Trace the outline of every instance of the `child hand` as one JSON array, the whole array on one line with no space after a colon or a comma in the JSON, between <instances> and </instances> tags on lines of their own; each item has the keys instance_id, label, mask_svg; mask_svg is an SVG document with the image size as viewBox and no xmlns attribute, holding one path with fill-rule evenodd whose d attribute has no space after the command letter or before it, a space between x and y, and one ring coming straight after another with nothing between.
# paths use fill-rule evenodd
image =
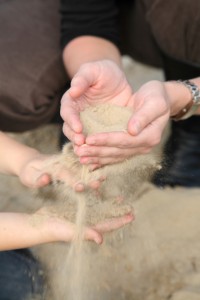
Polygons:
<instances>
[{"instance_id":1,"label":"child hand","mask_svg":"<svg viewBox=\"0 0 200 300\"><path fill-rule=\"evenodd\" d=\"M47 211L46 208L42 208L33 215L34 220L34 224L38 223L41 231L43 230L50 236L50 241L54 242L58 241L63 242L69 242L75 240L76 236L76 225L70 222L63 218L56 216L50 215L50 212ZM113 219L108 219L91 227L87 227L83 228L83 239L93 241L98 244L101 244L103 241L103 236L104 234L120 228L130 223L134 220L134 216L130 213L121 217L111 218ZM35 218L39 221L37 223ZM49 238L44 238L48 240Z\"/></svg>"},{"instance_id":2,"label":"child hand","mask_svg":"<svg viewBox=\"0 0 200 300\"><path fill-rule=\"evenodd\" d=\"M44 155L36 151L35 153L23 166L20 171L19 176L21 182L26 186L32 188L37 188L45 186L51 183L53 179L67 183L67 185L71 186L76 192L82 192L85 188L84 184L80 182L73 172L67 170L62 166L59 167L59 172L55 172L54 166L57 162L56 161L57 155ZM105 178L101 177L96 180L91 180L88 185L91 189L98 189L101 183Z\"/></svg>"}]
</instances>

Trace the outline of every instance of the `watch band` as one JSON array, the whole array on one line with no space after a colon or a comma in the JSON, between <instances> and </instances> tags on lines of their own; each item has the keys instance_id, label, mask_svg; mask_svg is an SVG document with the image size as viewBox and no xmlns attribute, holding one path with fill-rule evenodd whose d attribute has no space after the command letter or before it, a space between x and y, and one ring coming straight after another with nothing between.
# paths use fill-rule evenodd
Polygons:
<instances>
[{"instance_id":1,"label":"watch band","mask_svg":"<svg viewBox=\"0 0 200 300\"><path fill-rule=\"evenodd\" d=\"M192 82L188 80L183 80L185 81L179 80L177 82L182 84L188 88L190 90L191 94L192 97L190 102L174 116L172 116L172 119L176 121L183 120L188 118L192 116L198 108L200 104L200 91L197 85Z\"/></svg>"}]
</instances>

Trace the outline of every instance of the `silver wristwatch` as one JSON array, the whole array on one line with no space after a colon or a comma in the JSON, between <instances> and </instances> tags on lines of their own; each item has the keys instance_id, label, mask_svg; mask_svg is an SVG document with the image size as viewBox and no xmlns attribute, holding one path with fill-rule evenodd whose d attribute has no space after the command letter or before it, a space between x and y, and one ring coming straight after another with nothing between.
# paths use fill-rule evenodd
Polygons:
<instances>
[{"instance_id":1,"label":"silver wristwatch","mask_svg":"<svg viewBox=\"0 0 200 300\"><path fill-rule=\"evenodd\" d=\"M182 84L183 84L190 90L191 94L192 97L190 102L176 115L171 118L174 118L172 119L177 121L186 119L192 116L198 108L200 104L200 91L197 85L192 82L188 80L183 80L185 81L179 80L178 81L176 81Z\"/></svg>"}]
</instances>

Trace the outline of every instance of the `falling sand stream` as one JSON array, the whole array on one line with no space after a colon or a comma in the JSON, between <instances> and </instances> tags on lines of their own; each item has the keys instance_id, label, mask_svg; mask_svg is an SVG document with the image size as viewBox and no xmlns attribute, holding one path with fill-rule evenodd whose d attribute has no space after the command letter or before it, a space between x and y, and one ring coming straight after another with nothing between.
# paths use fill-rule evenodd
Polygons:
<instances>
[{"instance_id":1,"label":"falling sand stream","mask_svg":"<svg viewBox=\"0 0 200 300\"><path fill-rule=\"evenodd\" d=\"M65 167L77 175L77 179L87 184L92 179L96 179L103 175L107 178L100 188L99 195L89 189L81 193L76 193L69 187L64 184L55 182L53 187L40 191L38 198L46 208L60 216L76 224L76 237L70 244L58 243L44 247L44 252L42 260L47 269L47 283L46 300L89 300L112 299L111 294L111 286L113 286L113 297L120 299L128 299L130 292L128 286L126 292L122 291L119 292L120 287L115 287L114 282L117 282L117 274L120 275L123 259L123 267L127 268L127 274L137 274L144 259L140 254L141 247L148 249L148 256L152 262L154 259L159 261L159 253L150 228L150 224L144 222L140 230L141 237L134 237L140 240L138 250L136 244L134 249L128 249L124 244L126 239L133 239L133 231L130 224L124 228L111 233L105 237L103 245L99 246L83 240L83 230L85 226L91 226L110 218L119 217L125 214L132 213L135 205L135 201L139 195L142 183L149 178L158 166L158 159L156 155L150 154L142 155L128 159L124 162L109 166L103 168L93 172L89 172L87 166L82 166L79 162L73 151L71 143L65 145L61 154L57 155L47 167L54 168L55 172L59 172L60 167ZM118 131L125 131L127 124L132 112L129 108L123 108L118 106L106 104L87 109L81 113L81 118L84 125L84 131L85 135L99 132ZM46 256L51 257L50 263ZM130 264L126 261L131 257ZM111 258L116 262L111 264ZM135 260L134 251L138 259ZM146 267L148 267L148 262L146 259ZM125 279L126 275L122 281L122 285ZM118 200L123 198L123 202ZM124 296L120 293L125 292Z\"/></svg>"}]
</instances>

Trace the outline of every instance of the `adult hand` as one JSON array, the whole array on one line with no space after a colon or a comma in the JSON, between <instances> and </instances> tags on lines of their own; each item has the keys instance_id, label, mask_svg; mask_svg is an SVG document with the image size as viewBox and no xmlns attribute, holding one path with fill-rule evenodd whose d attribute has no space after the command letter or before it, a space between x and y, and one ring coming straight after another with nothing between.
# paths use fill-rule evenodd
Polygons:
<instances>
[{"instance_id":1,"label":"adult hand","mask_svg":"<svg viewBox=\"0 0 200 300\"><path fill-rule=\"evenodd\" d=\"M120 68L113 62L108 60L103 60L101 61L93 62L84 64L73 78L71 82L71 87L64 95L61 101L61 115L64 121L63 130L64 134L75 144L79 146L85 144L85 138L83 134L83 127L80 120L80 112L89 106L93 106L98 104L109 103L121 106L132 106L131 100L132 90L126 79L124 74Z\"/></svg>"},{"instance_id":2,"label":"adult hand","mask_svg":"<svg viewBox=\"0 0 200 300\"><path fill-rule=\"evenodd\" d=\"M142 86L136 93L129 97L128 104L132 106L133 114L127 125L127 132L119 132L101 133L89 136L86 138L84 146L75 146L75 152L80 158L80 162L83 164L90 164L92 169L103 166L103 165L117 163L134 155L147 153L156 145L160 142L163 131L169 119L171 105L169 95L165 84L158 81L150 81ZM124 106L125 103L119 101L118 104Z\"/></svg>"}]
</instances>

